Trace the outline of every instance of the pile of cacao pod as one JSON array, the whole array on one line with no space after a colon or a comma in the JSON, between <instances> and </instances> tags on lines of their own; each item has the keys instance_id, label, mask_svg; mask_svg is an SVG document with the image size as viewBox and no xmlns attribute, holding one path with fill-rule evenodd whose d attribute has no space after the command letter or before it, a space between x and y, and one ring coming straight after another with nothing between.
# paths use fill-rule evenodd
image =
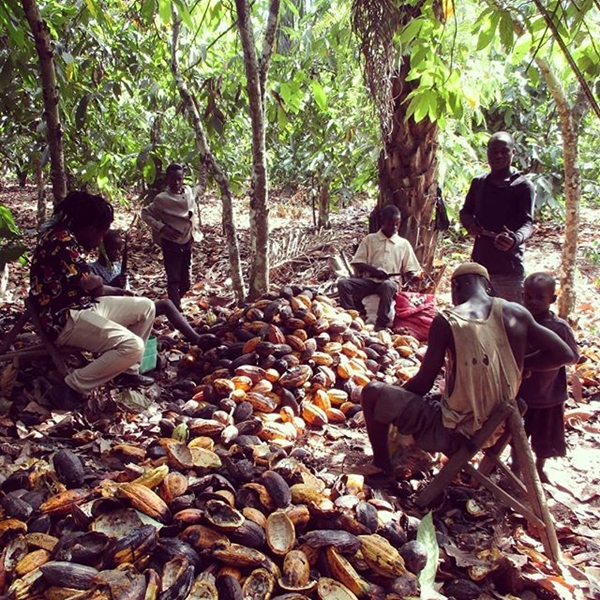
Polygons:
<instances>
[{"instance_id":1,"label":"pile of cacao pod","mask_svg":"<svg viewBox=\"0 0 600 600\"><path fill-rule=\"evenodd\" d=\"M130 459L127 468L104 479L87 473L77 453L64 449L54 455L52 465L40 460L0 481L0 592L12 600L44 598L52 600L72 599L165 600L177 599L270 600L399 598L418 595L418 575L428 557L415 539L417 520L404 514L392 501L376 497L360 475L312 472L309 453L298 444L307 428L341 425L360 410L360 389L375 376L388 381L408 378L418 367L421 347L414 338L369 330L357 314L336 308L328 298L305 293L261 301L228 315L227 319L213 328L221 343L213 349L184 356L180 366L180 410L166 413L160 424L162 435L141 446L114 444L113 451Z\"/></svg>"},{"instance_id":2,"label":"pile of cacao pod","mask_svg":"<svg viewBox=\"0 0 600 600\"><path fill-rule=\"evenodd\" d=\"M290 289L277 298L260 300L248 307L234 311L210 330L218 335L219 345L207 351L187 354L180 362L180 374L201 382L194 389L193 397L183 408L183 413L192 416L207 416L218 407L229 413L235 410L244 413L243 406L249 405L260 421L244 422L225 435L234 437L241 433L255 434L265 440L291 444L306 426L318 427L329 423L342 424L360 411L360 394L363 387L374 378L390 382L407 380L417 371L425 348L417 339L409 335L392 334L386 330L375 333L356 312L343 310L327 297L312 294L308 289L296 294Z\"/></svg>"},{"instance_id":3,"label":"pile of cacao pod","mask_svg":"<svg viewBox=\"0 0 600 600\"><path fill-rule=\"evenodd\" d=\"M39 599L192 600L270 600L400 598L417 594L417 575L428 559L418 541L407 541L415 532L415 519L406 516L389 501L374 498L360 475L317 476L302 463L303 451L286 452L267 443L214 445L211 436L197 436L186 442L173 438L159 438L135 468L140 474L132 479L133 466L113 479L96 480L90 486L82 461L74 452L64 449L53 455L53 466L40 460L28 469L17 470L2 483L0 534L0 592L12 600Z\"/></svg>"}]
</instances>

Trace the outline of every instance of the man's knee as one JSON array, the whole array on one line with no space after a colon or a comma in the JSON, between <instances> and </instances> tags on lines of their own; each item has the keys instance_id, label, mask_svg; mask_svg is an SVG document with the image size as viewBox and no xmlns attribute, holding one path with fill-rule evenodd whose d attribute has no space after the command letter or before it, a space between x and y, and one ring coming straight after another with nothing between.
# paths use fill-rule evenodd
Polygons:
<instances>
[{"instance_id":1,"label":"man's knee","mask_svg":"<svg viewBox=\"0 0 600 600\"><path fill-rule=\"evenodd\" d=\"M389 280L384 280L380 285L378 292L380 296L392 297L398 290L398 285L395 281Z\"/></svg>"},{"instance_id":2,"label":"man's knee","mask_svg":"<svg viewBox=\"0 0 600 600\"><path fill-rule=\"evenodd\" d=\"M140 362L144 354L145 346L143 339L136 335L128 331L128 334L124 334L122 338L116 346L116 349L122 357L128 359L132 365L137 362Z\"/></svg>"},{"instance_id":3,"label":"man's knee","mask_svg":"<svg viewBox=\"0 0 600 600\"><path fill-rule=\"evenodd\" d=\"M153 319L155 315L156 309L154 301L148 298L143 297L142 299L143 301L142 308L144 312L148 317Z\"/></svg>"},{"instance_id":4,"label":"man's knee","mask_svg":"<svg viewBox=\"0 0 600 600\"><path fill-rule=\"evenodd\" d=\"M371 381L362 389L361 396L361 405L365 408L372 408L375 404L378 398L381 394L383 390L385 384L378 381Z\"/></svg>"},{"instance_id":5,"label":"man's knee","mask_svg":"<svg viewBox=\"0 0 600 600\"><path fill-rule=\"evenodd\" d=\"M346 292L350 289L351 285L351 279L349 278L339 278L337 282L338 291L341 292Z\"/></svg>"}]
</instances>

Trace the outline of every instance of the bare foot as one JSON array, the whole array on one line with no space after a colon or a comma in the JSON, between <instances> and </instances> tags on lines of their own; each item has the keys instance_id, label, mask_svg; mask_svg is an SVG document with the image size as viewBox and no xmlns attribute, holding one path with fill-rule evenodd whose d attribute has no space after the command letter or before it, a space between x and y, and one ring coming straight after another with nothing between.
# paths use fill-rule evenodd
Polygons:
<instances>
[{"instance_id":1,"label":"bare foot","mask_svg":"<svg viewBox=\"0 0 600 600\"><path fill-rule=\"evenodd\" d=\"M542 468L538 466L537 469L538 475L542 483L550 484L551 483L543 468Z\"/></svg>"}]
</instances>

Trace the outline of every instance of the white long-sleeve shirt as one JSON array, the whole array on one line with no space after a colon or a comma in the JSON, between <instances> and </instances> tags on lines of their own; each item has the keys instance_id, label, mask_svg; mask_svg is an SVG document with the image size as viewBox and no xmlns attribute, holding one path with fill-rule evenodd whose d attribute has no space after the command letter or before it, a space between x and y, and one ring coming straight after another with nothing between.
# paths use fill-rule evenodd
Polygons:
<instances>
[{"instance_id":1,"label":"white long-sleeve shirt","mask_svg":"<svg viewBox=\"0 0 600 600\"><path fill-rule=\"evenodd\" d=\"M182 194L176 194L168 190L159 193L150 204L142 209L141 217L152 229L156 241L160 241L162 237L160 231L166 224L179 232L179 236L171 241L181 244L187 243L192 239L194 232L194 224L195 206L191 189L185 185Z\"/></svg>"}]
</instances>

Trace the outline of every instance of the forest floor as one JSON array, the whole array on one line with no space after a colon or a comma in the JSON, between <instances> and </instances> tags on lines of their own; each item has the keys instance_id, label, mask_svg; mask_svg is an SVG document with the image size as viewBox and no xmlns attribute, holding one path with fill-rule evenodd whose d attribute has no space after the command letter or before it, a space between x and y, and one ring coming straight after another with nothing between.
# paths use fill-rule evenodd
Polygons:
<instances>
[{"instance_id":1,"label":"forest floor","mask_svg":"<svg viewBox=\"0 0 600 600\"><path fill-rule=\"evenodd\" d=\"M571 319L585 362L571 372L566 427L569 446L568 457L548 461L547 470L551 483L544 486L564 558L560 572L554 571L526 520L496 502L490 495L463 482L432 508L441 557L436 577L437 597L546 599L600 598L600 305L597 300L600 289L600 209L582 209L576 284L577 303ZM159 339L171 338L170 344L160 346L163 357L149 407L134 410L121 393L116 402L98 400L80 414L58 415L43 402L44 392L53 380L42 360L9 372L5 362L0 368L0 487L9 474L48 458L58 448L75 448L96 479L112 476L135 460L133 450L118 460L111 448L148 445L148 437L160 438L160 424L176 412L178 365L191 349L163 323L158 326ZM332 229L319 231L314 228L312 211L301 195L274 200L270 213L272 233L272 287L294 284L308 286L325 295L335 295L335 277L330 266L330 257L341 250L350 257L356 244L366 233L370 207L359 200L332 215ZM220 225L221 213L219 200L210 197L203 202L202 222L203 240L194 250L193 288L182 304L185 315L199 327L206 327L208 313L218 317L230 309L233 299L226 248ZM340 478L368 459L369 445L359 420L347 425L332 425L308 430L300 442L311 453L310 466L314 472ZM136 217L138 207L117 208L116 226L128 234L131 287L139 294L154 298L164 297L164 276L159 254L151 243L148 231ZM538 222L525 254L527 272L546 270L557 273L561 260L562 226L549 221ZM453 230L440 239L435 264L446 268L435 292L439 307L450 303L448 274L469 255L470 242ZM28 282L26 266L11 265L8 279L0 289L0 334L5 335L20 313ZM0 203L9 207L33 249L35 241L35 202L33 189L9 187L0 190ZM413 504L414 492L422 487L432 476L414 471L392 491L374 496L391 504L413 519L425 515ZM245 276L248 272L248 202L240 201L236 206L238 232ZM448 593L450 584L457 581L478 586L463 592ZM104 393L114 401L116 390L110 388ZM469 511L474 499L479 509Z\"/></svg>"}]
</instances>

